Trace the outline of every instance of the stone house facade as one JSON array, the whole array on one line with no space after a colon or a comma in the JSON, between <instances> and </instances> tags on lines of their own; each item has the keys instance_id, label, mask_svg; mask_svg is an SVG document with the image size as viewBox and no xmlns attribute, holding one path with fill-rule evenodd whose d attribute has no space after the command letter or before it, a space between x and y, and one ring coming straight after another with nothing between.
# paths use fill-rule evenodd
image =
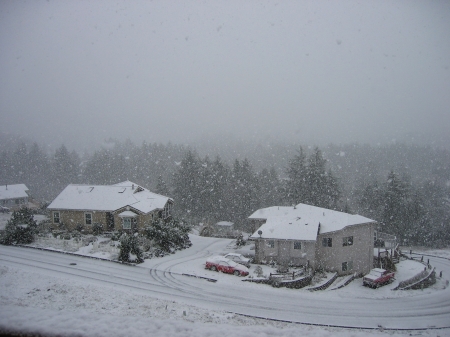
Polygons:
<instances>
[{"instance_id":1,"label":"stone house facade","mask_svg":"<svg viewBox=\"0 0 450 337\"><path fill-rule=\"evenodd\" d=\"M166 219L170 217L173 204L173 199L152 192L130 181L126 181L115 185L68 185L47 208L51 213L51 224L54 229L62 228L69 230L82 229L90 233L94 224L101 224L103 229L107 231L115 231L119 230L130 231L139 231L143 229L154 220L159 218Z\"/></svg>"}]
</instances>

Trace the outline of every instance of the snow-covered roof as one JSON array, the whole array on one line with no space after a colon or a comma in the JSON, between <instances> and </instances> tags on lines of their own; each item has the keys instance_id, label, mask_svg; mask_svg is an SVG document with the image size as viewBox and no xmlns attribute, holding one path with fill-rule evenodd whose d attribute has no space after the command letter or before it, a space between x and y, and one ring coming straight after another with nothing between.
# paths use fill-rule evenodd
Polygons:
<instances>
[{"instance_id":1,"label":"snow-covered roof","mask_svg":"<svg viewBox=\"0 0 450 337\"><path fill-rule=\"evenodd\" d=\"M126 181L115 185L84 185L70 184L62 191L48 207L48 209L107 211L115 211L124 207L129 206L145 214L157 209L163 209L165 205L171 198L154 193L130 181Z\"/></svg>"},{"instance_id":2,"label":"snow-covered roof","mask_svg":"<svg viewBox=\"0 0 450 337\"><path fill-rule=\"evenodd\" d=\"M121 213L117 215L120 217L136 217L137 215L137 214L131 211L123 211L125 212L121 212Z\"/></svg>"},{"instance_id":3,"label":"snow-covered roof","mask_svg":"<svg viewBox=\"0 0 450 337\"><path fill-rule=\"evenodd\" d=\"M295 239L309 241L315 241L317 236L318 226L318 222L304 221L304 219L295 219L288 217L281 216L279 217L269 217L265 223L250 237L253 238L260 238L258 231L262 231L261 238L280 239Z\"/></svg>"},{"instance_id":4,"label":"snow-covered roof","mask_svg":"<svg viewBox=\"0 0 450 337\"><path fill-rule=\"evenodd\" d=\"M259 238L258 230L262 231L261 238L280 239L316 240L320 223L320 233L327 233L337 231L349 226L360 224L376 222L375 221L359 215L354 215L346 213L304 204L299 204L293 207L281 207L276 206L260 209L254 212L249 218L254 219L267 220L250 238Z\"/></svg>"},{"instance_id":5,"label":"snow-covered roof","mask_svg":"<svg viewBox=\"0 0 450 337\"><path fill-rule=\"evenodd\" d=\"M28 197L28 194L25 192L29 190L28 189L25 184L15 184L11 185L4 185L0 186L0 200L23 198Z\"/></svg>"}]
</instances>

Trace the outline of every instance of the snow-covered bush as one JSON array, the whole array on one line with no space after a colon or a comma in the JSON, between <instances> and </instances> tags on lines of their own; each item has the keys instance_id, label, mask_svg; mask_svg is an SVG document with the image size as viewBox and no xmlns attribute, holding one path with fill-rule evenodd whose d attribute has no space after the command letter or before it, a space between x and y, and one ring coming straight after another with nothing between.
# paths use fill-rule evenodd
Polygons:
<instances>
[{"instance_id":1,"label":"snow-covered bush","mask_svg":"<svg viewBox=\"0 0 450 337\"><path fill-rule=\"evenodd\" d=\"M239 233L239 234L236 240L236 246L239 247L244 246L246 245L246 241L245 241L242 233Z\"/></svg>"},{"instance_id":2,"label":"snow-covered bush","mask_svg":"<svg viewBox=\"0 0 450 337\"><path fill-rule=\"evenodd\" d=\"M165 221L161 219L153 221L150 225L145 228L144 235L153 242L155 248L159 248L161 251L170 253L176 250L186 249L192 245L188 235L190 228L187 224L172 219L169 221Z\"/></svg>"},{"instance_id":3,"label":"snow-covered bush","mask_svg":"<svg viewBox=\"0 0 450 337\"><path fill-rule=\"evenodd\" d=\"M37 230L37 224L34 219L33 214L29 208L25 207L13 212L11 219L7 223L3 234L0 239L0 243L5 245L18 244L28 244L34 242L34 235Z\"/></svg>"},{"instance_id":4,"label":"snow-covered bush","mask_svg":"<svg viewBox=\"0 0 450 337\"><path fill-rule=\"evenodd\" d=\"M120 251L119 255L118 260L122 262L127 262L140 263L144 262L142 250L140 248L138 244L138 239L136 235L127 235L125 232L120 239Z\"/></svg>"},{"instance_id":5,"label":"snow-covered bush","mask_svg":"<svg viewBox=\"0 0 450 337\"><path fill-rule=\"evenodd\" d=\"M99 223L94 223L92 226L92 233L95 235L99 235L103 233L103 224Z\"/></svg>"},{"instance_id":6,"label":"snow-covered bush","mask_svg":"<svg viewBox=\"0 0 450 337\"><path fill-rule=\"evenodd\" d=\"M258 277L263 277L263 270L261 266L259 265L255 268L254 272L257 276Z\"/></svg>"}]
</instances>

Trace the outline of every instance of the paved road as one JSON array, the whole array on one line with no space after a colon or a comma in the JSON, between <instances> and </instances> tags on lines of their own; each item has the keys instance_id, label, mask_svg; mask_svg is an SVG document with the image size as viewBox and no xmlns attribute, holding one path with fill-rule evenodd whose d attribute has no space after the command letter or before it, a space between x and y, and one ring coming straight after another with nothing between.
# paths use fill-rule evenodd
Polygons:
<instances>
[{"instance_id":1,"label":"paved road","mask_svg":"<svg viewBox=\"0 0 450 337\"><path fill-rule=\"evenodd\" d=\"M123 287L136 293L143 293L163 299L170 299L211 309L228 311L247 315L305 323L370 328L382 327L396 329L421 329L433 327L450 327L450 288L441 291L425 292L415 291L413 295L396 297L395 294L386 299L354 298L339 290L313 293L288 289L278 289L246 282L209 282L203 279L184 276L180 273L184 266L196 260L202 263L207 255L220 249L221 239L188 249L181 255L176 254L166 259L154 259L150 269L130 266L69 255L24 248L0 246L0 264L44 273L48 275L70 277L85 282ZM446 276L450 275L450 260L430 257L430 263L443 271Z\"/></svg>"}]
</instances>

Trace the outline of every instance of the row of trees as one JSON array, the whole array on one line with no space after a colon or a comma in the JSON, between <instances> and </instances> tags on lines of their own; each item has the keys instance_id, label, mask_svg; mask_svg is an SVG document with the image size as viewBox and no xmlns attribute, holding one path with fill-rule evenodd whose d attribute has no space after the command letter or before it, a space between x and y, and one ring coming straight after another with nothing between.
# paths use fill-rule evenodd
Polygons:
<instances>
[{"instance_id":1,"label":"row of trees","mask_svg":"<svg viewBox=\"0 0 450 337\"><path fill-rule=\"evenodd\" d=\"M450 202L448 189L431 180L427 181L420 185L413 185L409 176L401 177L392 170L383 184L375 180L368 184L360 191L361 195L359 201L360 213L380 222L383 232L395 234L402 243L423 245L446 246L450 241Z\"/></svg>"},{"instance_id":2,"label":"row of trees","mask_svg":"<svg viewBox=\"0 0 450 337\"><path fill-rule=\"evenodd\" d=\"M338 182L330 170L326 170L326 161L317 147L308 158L302 148L290 162L286 172L286 178L281 180L274 167L257 172L253 168L247 159L240 160L236 159L231 167L226 164L218 157L212 162L208 156L202 159L192 151L188 151L180 163L171 184L173 195L177 202L177 208L181 216L188 214L192 218L202 221L213 222L223 220L231 221L238 225L243 226L247 223L248 216L259 208L277 205L294 205L300 203L305 203L337 210L340 206L339 200L340 194ZM165 191L157 189L158 193L168 192L169 188L165 187Z\"/></svg>"},{"instance_id":3,"label":"row of trees","mask_svg":"<svg viewBox=\"0 0 450 337\"><path fill-rule=\"evenodd\" d=\"M50 201L69 183L100 184L112 184L128 179L152 190L175 199L177 217L193 223L226 220L244 226L249 215L258 208L276 205L291 205L303 203L360 214L379 221L386 232L392 233L411 243L432 245L449 243L450 185L450 155L444 151L398 146L398 156L417 166L409 169L407 164L390 171L385 169L389 164L381 162L385 155L394 156L396 147L381 149L368 146L356 146L343 148L328 148L328 156L317 148L306 151L301 148L287 156L283 162L275 161L269 167L264 167L257 161L257 170L247 158L225 161L218 156L213 161L207 156L201 157L193 150L185 146L142 143L139 147L128 141L122 143L116 142L91 154L80 155L74 151L70 152L63 145L50 155L46 153L36 144L28 146L20 142L14 150L3 150L0 154L0 184L26 183L34 197ZM415 172L413 178L407 172ZM422 158L419 163L416 157Z\"/></svg>"}]
</instances>

